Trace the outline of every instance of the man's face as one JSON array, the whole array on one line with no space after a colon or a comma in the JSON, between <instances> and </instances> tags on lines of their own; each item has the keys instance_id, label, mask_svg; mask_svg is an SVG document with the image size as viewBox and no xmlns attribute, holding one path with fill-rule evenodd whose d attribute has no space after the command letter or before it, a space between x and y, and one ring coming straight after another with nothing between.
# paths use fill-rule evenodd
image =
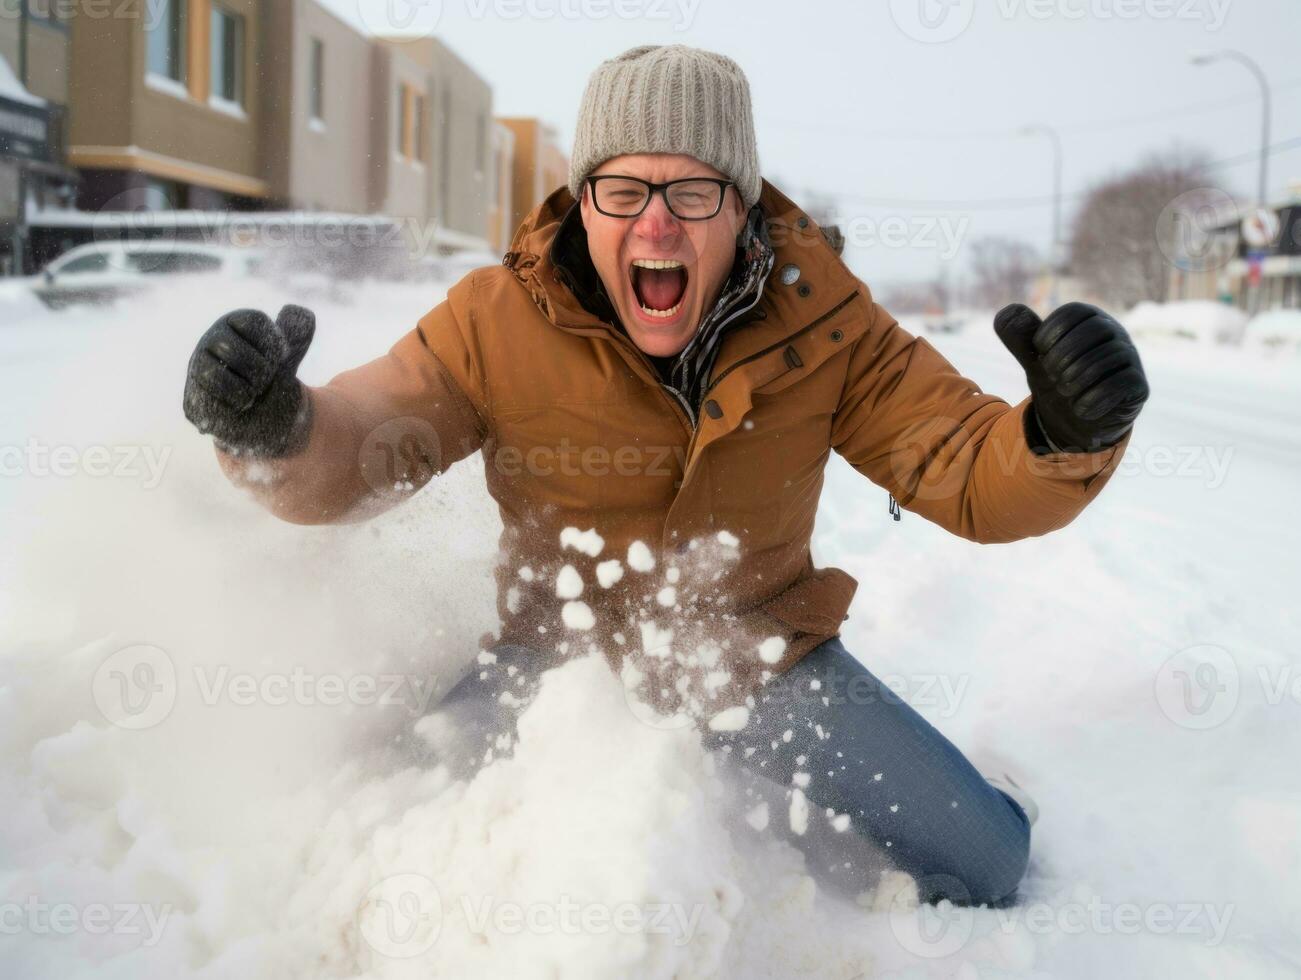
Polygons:
<instances>
[{"instance_id":1,"label":"man's face","mask_svg":"<svg viewBox=\"0 0 1301 980\"><path fill-rule=\"evenodd\" d=\"M705 220L680 220L670 212L661 193L654 194L643 212L633 219L607 216L596 209L591 199L591 185L585 183L580 207L591 258L621 321L634 343L647 354L666 357L680 352L695 334L704 315L714 306L734 263L737 234L744 223L745 209L734 186L726 189L720 214ZM653 183L696 177L724 178L717 170L687 155L640 154L614 157L593 171L593 177L607 174L634 177ZM642 263L669 260L671 268L650 269Z\"/></svg>"}]
</instances>

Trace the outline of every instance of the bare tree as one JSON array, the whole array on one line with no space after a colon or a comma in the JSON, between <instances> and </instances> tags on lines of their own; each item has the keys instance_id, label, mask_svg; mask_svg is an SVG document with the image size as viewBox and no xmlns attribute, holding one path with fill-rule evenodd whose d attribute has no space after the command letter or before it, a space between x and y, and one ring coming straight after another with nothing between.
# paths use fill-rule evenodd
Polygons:
<instances>
[{"instance_id":1,"label":"bare tree","mask_svg":"<svg viewBox=\"0 0 1301 980\"><path fill-rule=\"evenodd\" d=\"M974 299L985 307L998 308L1012 302L1026 302L1028 294L1041 262L1034 248L1024 242L1002 237L986 237L972 243L971 271L974 278Z\"/></svg>"},{"instance_id":2,"label":"bare tree","mask_svg":"<svg viewBox=\"0 0 1301 980\"><path fill-rule=\"evenodd\" d=\"M1075 222L1070 246L1071 270L1091 292L1124 308L1144 300L1164 302L1169 292L1171 243L1163 241L1171 223L1161 219L1182 195L1216 189L1207 158L1201 151L1180 148L1150 157L1133 170L1098 184L1089 191Z\"/></svg>"}]
</instances>

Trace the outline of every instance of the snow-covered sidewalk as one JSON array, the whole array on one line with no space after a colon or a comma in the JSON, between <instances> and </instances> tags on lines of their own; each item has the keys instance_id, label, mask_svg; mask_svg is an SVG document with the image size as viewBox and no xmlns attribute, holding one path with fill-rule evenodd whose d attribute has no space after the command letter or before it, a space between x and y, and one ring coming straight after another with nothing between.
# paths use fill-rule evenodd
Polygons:
<instances>
[{"instance_id":1,"label":"snow-covered sidewalk","mask_svg":"<svg viewBox=\"0 0 1301 980\"><path fill-rule=\"evenodd\" d=\"M962 748L1012 758L1043 807L1020 906L1006 910L915 910L891 881L864 908L819 893L794 853L728 807L691 730L649 725L628 707L615 677L583 658L550 675L523 717L518 748L462 784L429 762L438 737L414 723L471 665L494 614L490 572L500 524L474 457L401 508L366 526L312 529L280 525L229 488L179 410L185 363L196 336L229 306L305 302L321 324L302 376L312 384L384 350L440 297L428 287L361 286L347 303L249 283L184 283L106 311L23 312L0 325L0 801L0 974L17 977L930 977L1295 977L1301 969L1301 776L1293 758L1301 733L1301 661L1295 588L1301 580L1301 359L1157 341L1142 347L1154 392L1121 470L1091 509L1066 530L1043 539L986 548L955 539L911 514L890 521L886 494L834 459L815 538L816 560L848 569L861 583L844 642ZM986 322L931 340L973 379L1015 403L1026 384Z\"/></svg>"}]
</instances>

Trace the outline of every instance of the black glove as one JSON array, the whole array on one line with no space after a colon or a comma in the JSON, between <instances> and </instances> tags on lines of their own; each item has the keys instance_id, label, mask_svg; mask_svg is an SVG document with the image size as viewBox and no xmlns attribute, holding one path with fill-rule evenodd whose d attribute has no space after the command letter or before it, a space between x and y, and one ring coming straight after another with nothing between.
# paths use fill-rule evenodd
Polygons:
<instances>
[{"instance_id":1,"label":"black glove","mask_svg":"<svg viewBox=\"0 0 1301 980\"><path fill-rule=\"evenodd\" d=\"M304 308L287 304L274 323L261 311L243 309L223 315L201 338L190 361L183 401L185 415L202 433L212 434L222 450L264 457L288 456L304 447L311 428L310 402L295 374L314 337L315 314Z\"/></svg>"},{"instance_id":2,"label":"black glove","mask_svg":"<svg viewBox=\"0 0 1301 980\"><path fill-rule=\"evenodd\" d=\"M1128 433L1150 393L1138 352L1126 331L1116 320L1098 308L1082 303L1071 303L1058 308L1044 321L1022 304L1010 304L997 314L994 325L997 335L1026 371L1034 411L1027 416L1027 439L1034 452L1094 452L1116 445Z\"/></svg>"}]
</instances>

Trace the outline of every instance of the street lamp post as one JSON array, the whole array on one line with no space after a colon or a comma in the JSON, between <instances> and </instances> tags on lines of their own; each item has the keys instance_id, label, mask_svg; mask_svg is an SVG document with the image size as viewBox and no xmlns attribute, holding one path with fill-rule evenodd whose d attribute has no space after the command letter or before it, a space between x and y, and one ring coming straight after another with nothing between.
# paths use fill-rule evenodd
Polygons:
<instances>
[{"instance_id":1,"label":"street lamp post","mask_svg":"<svg viewBox=\"0 0 1301 980\"><path fill-rule=\"evenodd\" d=\"M1054 181L1052 238L1050 248L1050 294L1049 303L1050 309L1055 309L1059 301L1059 270L1061 263L1062 241L1061 237L1062 219L1064 154L1060 135L1056 129L1045 124L1033 124L1025 127L1019 132L1022 136L1045 135L1050 139L1054 152Z\"/></svg>"},{"instance_id":2,"label":"street lamp post","mask_svg":"<svg viewBox=\"0 0 1301 980\"><path fill-rule=\"evenodd\" d=\"M1268 165L1272 109L1272 96L1268 78L1258 63L1244 53L1229 48L1215 51L1195 52L1189 56L1193 65L1204 66L1225 60L1235 61L1248 69L1260 84L1262 99L1261 143L1260 152L1257 197L1258 208L1268 209ZM1253 289L1251 306L1254 313L1260 307L1262 288L1258 286Z\"/></svg>"},{"instance_id":3,"label":"street lamp post","mask_svg":"<svg viewBox=\"0 0 1301 980\"><path fill-rule=\"evenodd\" d=\"M1209 65L1222 60L1230 60L1238 62L1248 69L1260 84L1262 96L1261 146L1259 163L1258 204L1262 207L1268 207L1268 161L1271 127L1272 105L1272 95L1268 79L1260 65L1248 56L1236 50L1224 49L1210 52L1195 52L1189 57L1193 64L1200 66Z\"/></svg>"}]
</instances>

